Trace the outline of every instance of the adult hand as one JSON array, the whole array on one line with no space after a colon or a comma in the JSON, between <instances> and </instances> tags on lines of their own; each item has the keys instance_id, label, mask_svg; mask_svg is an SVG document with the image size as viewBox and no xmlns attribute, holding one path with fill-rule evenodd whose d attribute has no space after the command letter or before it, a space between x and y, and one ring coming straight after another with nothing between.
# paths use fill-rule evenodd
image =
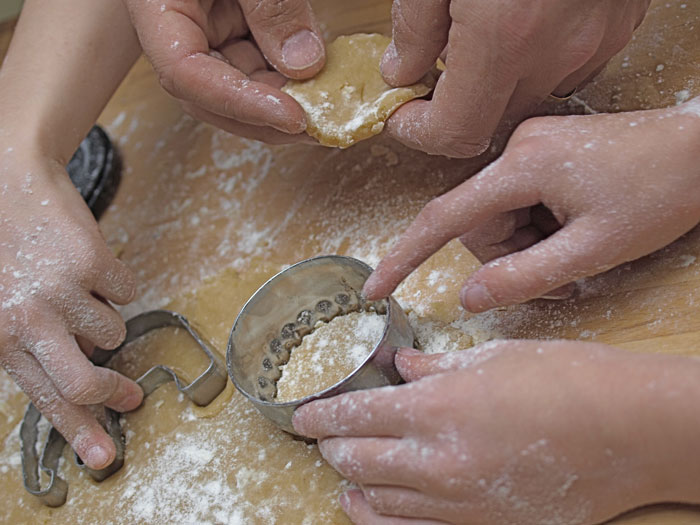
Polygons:
<instances>
[{"instance_id":1,"label":"adult hand","mask_svg":"<svg viewBox=\"0 0 700 525\"><path fill-rule=\"evenodd\" d=\"M598 344L561 341L497 341L460 352L427 356L412 350L400 350L395 361L407 385L350 393L306 405L295 411L294 426L301 434L318 439L321 453L334 468L361 488L340 496L342 505L354 523L384 525L458 523L520 525L551 523L584 525L602 522L626 510L652 502L698 500L693 490L700 467L694 444L700 424L691 423L700 392L696 380L700 365L692 359L675 356L633 354Z\"/></svg>"},{"instance_id":2,"label":"adult hand","mask_svg":"<svg viewBox=\"0 0 700 525\"><path fill-rule=\"evenodd\" d=\"M304 110L288 95L280 91L286 77L296 79L312 77L324 66L325 50L322 37L307 0L164 0L157 2L145 2L141 0L125 0L145 53L152 63L164 88L183 103L185 110L195 117L235 134L272 143L284 143L300 141L313 142L304 132L307 127Z\"/></svg>"},{"instance_id":3,"label":"adult hand","mask_svg":"<svg viewBox=\"0 0 700 525\"><path fill-rule=\"evenodd\" d=\"M540 297L578 279L604 271L657 250L684 234L700 222L700 165L700 97L672 109L590 116L547 117L528 120L515 131L502 157L465 183L428 203L364 285L365 295L372 300L389 295L397 285L428 257L453 238L461 238L466 247L490 262L469 277L461 292L462 305L475 313L499 306L514 304Z\"/></svg>"},{"instance_id":4,"label":"adult hand","mask_svg":"<svg viewBox=\"0 0 700 525\"><path fill-rule=\"evenodd\" d=\"M503 119L519 121L551 93L566 94L592 79L616 53L626 45L635 29L642 21L650 2L646 0L619 1L539 0L524 2L520 0L497 0L486 2L462 0L395 0L393 6L393 41L384 55L382 73L389 84L397 86L417 82L434 64L443 52L447 69L440 77L431 101L413 101L400 108L388 122L388 131L403 144L429 153L457 157L475 157L486 149L497 126Z\"/></svg>"},{"instance_id":5,"label":"adult hand","mask_svg":"<svg viewBox=\"0 0 700 525\"><path fill-rule=\"evenodd\" d=\"M107 246L90 211L70 181L65 170L59 163L42 156L0 143L0 362L40 411L66 439L86 465L97 470L113 462L115 447L90 410L90 405L102 404L119 411L128 411L140 405L143 393L137 384L114 371L92 365L86 356L90 354L94 345L108 349L116 348L125 337L125 326L121 317L106 301L125 305L134 295L134 278L126 266L115 258Z\"/></svg>"}]
</instances>

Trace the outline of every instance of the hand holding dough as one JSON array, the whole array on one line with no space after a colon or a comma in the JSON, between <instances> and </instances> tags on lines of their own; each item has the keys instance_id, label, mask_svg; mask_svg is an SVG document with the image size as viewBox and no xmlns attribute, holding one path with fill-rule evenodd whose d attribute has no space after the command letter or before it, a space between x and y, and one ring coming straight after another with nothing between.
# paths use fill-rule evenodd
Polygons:
<instances>
[{"instance_id":1,"label":"hand holding dough","mask_svg":"<svg viewBox=\"0 0 700 525\"><path fill-rule=\"evenodd\" d=\"M288 81L282 90L298 101L307 113L307 133L326 146L346 148L357 142L380 133L384 127L384 123L399 106L411 100L428 94L436 83L432 75L426 75L420 83L405 87L393 88L384 82L379 68L382 55L391 39L379 34L357 34L339 37L327 47L327 60L325 68L314 78L303 81Z\"/></svg>"}]
</instances>

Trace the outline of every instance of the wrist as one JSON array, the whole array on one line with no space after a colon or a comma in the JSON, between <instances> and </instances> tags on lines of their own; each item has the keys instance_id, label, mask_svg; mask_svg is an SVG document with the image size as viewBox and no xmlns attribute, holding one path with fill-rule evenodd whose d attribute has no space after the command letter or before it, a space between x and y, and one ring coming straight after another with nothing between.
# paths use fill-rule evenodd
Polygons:
<instances>
[{"instance_id":1,"label":"wrist","mask_svg":"<svg viewBox=\"0 0 700 525\"><path fill-rule=\"evenodd\" d=\"M6 153L23 154L34 156L42 156L56 161L65 166L70 159L75 149L82 139L77 132L51 125L45 111L41 109L44 104L40 101L32 99L32 103L25 105L20 102L26 99L17 90L7 87L2 81L2 75L0 75L0 115L2 115L2 124L0 124L0 156Z\"/></svg>"}]
</instances>

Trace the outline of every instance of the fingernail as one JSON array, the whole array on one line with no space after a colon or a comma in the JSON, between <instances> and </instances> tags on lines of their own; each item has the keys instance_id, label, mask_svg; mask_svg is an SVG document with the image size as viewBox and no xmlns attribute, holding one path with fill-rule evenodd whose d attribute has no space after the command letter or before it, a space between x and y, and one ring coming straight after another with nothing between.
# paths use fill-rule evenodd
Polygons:
<instances>
[{"instance_id":1,"label":"fingernail","mask_svg":"<svg viewBox=\"0 0 700 525\"><path fill-rule=\"evenodd\" d=\"M304 29L294 34L285 41L282 47L282 58L284 65L293 70L301 70L309 68L318 62L323 56L323 47L318 37L311 31Z\"/></svg>"},{"instance_id":2,"label":"fingernail","mask_svg":"<svg viewBox=\"0 0 700 525\"><path fill-rule=\"evenodd\" d=\"M91 468L98 469L105 467L108 463L109 459L109 454L107 450L101 446L95 445L88 449L86 456L86 462Z\"/></svg>"},{"instance_id":3,"label":"fingernail","mask_svg":"<svg viewBox=\"0 0 700 525\"><path fill-rule=\"evenodd\" d=\"M143 398L143 393L136 393L129 395L126 399L122 404L124 411L128 411L133 410L137 408L141 405Z\"/></svg>"},{"instance_id":4,"label":"fingernail","mask_svg":"<svg viewBox=\"0 0 700 525\"><path fill-rule=\"evenodd\" d=\"M362 290L362 294L366 299L371 300L378 299L375 296L377 285L375 277L373 273L367 280L364 284Z\"/></svg>"},{"instance_id":5,"label":"fingernail","mask_svg":"<svg viewBox=\"0 0 700 525\"><path fill-rule=\"evenodd\" d=\"M460 295L461 302L466 309L472 312L479 312L484 311L496 306L496 304L486 287L481 283L462 288Z\"/></svg>"},{"instance_id":6,"label":"fingernail","mask_svg":"<svg viewBox=\"0 0 700 525\"><path fill-rule=\"evenodd\" d=\"M339 503L345 512L347 512L350 506L350 498L346 491L340 495L338 499Z\"/></svg>"},{"instance_id":7,"label":"fingernail","mask_svg":"<svg viewBox=\"0 0 700 525\"><path fill-rule=\"evenodd\" d=\"M130 382L122 381L118 391L114 398L106 404L111 408L119 412L125 412L133 410L141 404L143 397L143 392L138 386L136 391Z\"/></svg>"},{"instance_id":8,"label":"fingernail","mask_svg":"<svg viewBox=\"0 0 700 525\"><path fill-rule=\"evenodd\" d=\"M302 435L305 435L303 412L302 413L298 412L304 407L299 407L294 413L292 417L292 425L296 432Z\"/></svg>"},{"instance_id":9,"label":"fingernail","mask_svg":"<svg viewBox=\"0 0 700 525\"><path fill-rule=\"evenodd\" d=\"M381 64L380 66L381 72L384 78L390 82L387 83L394 84L395 82L395 77L400 64L400 60L393 39L387 48L382 58Z\"/></svg>"}]
</instances>

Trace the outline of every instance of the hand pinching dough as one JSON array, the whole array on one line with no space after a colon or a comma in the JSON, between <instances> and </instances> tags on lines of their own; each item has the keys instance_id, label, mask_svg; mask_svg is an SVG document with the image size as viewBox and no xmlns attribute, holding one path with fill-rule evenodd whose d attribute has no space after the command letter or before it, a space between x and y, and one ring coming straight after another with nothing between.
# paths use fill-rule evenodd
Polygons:
<instances>
[{"instance_id":1,"label":"hand pinching dough","mask_svg":"<svg viewBox=\"0 0 700 525\"><path fill-rule=\"evenodd\" d=\"M420 83L405 87L393 88L384 82L380 70L380 62L384 51L390 42L390 38L379 34L356 34L339 37L327 47L327 61L323 70L314 78L303 81L288 81L282 90L297 100L307 113L307 133L318 140L324 146L347 148L355 143L380 133L384 127L384 123L398 107L411 100L428 94L436 84L433 74L426 75Z\"/></svg>"},{"instance_id":2,"label":"hand pinching dough","mask_svg":"<svg viewBox=\"0 0 700 525\"><path fill-rule=\"evenodd\" d=\"M292 350L289 362L281 367L282 375L277 384L277 395L275 401L280 403L297 400L330 387L342 380L362 364L383 336L387 317L373 312L360 311L334 317L329 323L320 325L302 339L301 344Z\"/></svg>"}]
</instances>

